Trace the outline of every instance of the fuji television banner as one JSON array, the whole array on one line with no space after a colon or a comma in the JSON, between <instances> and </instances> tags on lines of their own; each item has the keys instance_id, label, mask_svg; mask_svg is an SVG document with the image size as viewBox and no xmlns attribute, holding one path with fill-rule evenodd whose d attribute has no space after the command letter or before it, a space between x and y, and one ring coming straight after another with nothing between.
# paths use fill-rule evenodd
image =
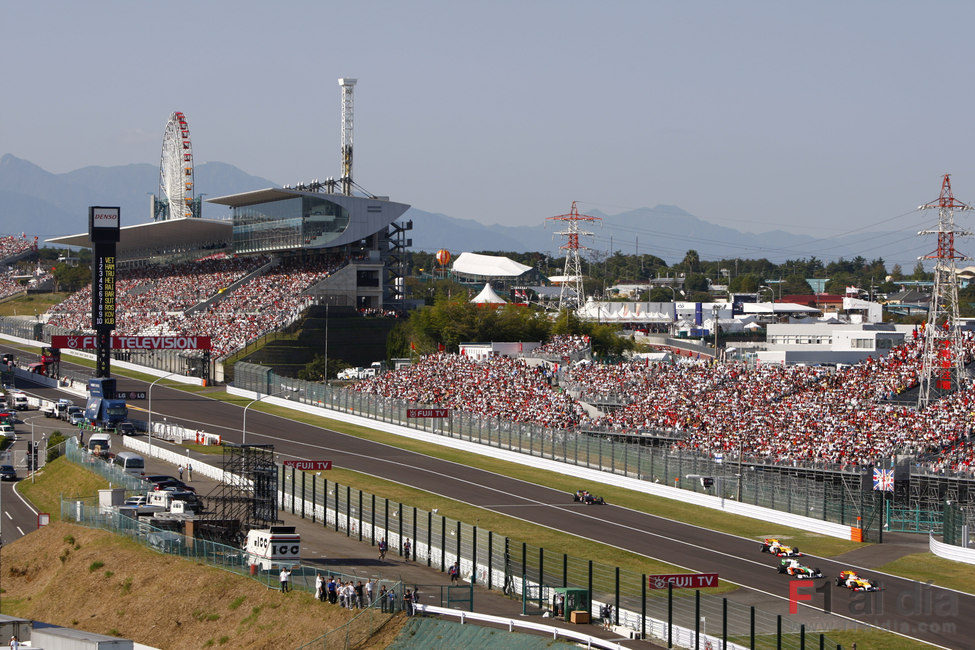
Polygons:
<instances>
[{"instance_id":1,"label":"fuji television banner","mask_svg":"<svg viewBox=\"0 0 975 650\"><path fill-rule=\"evenodd\" d=\"M111 336L111 349L130 350L210 350L212 346L210 336ZM51 348L82 350L97 350L97 337L93 335L81 335L75 336L52 336Z\"/></svg>"}]
</instances>

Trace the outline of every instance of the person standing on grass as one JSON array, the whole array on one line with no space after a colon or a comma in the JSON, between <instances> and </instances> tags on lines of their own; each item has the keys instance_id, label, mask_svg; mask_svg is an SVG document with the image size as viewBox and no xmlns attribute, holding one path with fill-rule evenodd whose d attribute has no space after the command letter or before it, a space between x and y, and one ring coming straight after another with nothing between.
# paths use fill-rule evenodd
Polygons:
<instances>
[{"instance_id":1,"label":"person standing on grass","mask_svg":"<svg viewBox=\"0 0 975 650\"><path fill-rule=\"evenodd\" d=\"M286 593L290 591L289 580L291 574L290 570L286 568L282 568L280 574L280 578L281 592Z\"/></svg>"},{"instance_id":2,"label":"person standing on grass","mask_svg":"<svg viewBox=\"0 0 975 650\"><path fill-rule=\"evenodd\" d=\"M322 600L324 581L321 573L318 573L316 577L315 586L315 598L320 601Z\"/></svg>"}]
</instances>

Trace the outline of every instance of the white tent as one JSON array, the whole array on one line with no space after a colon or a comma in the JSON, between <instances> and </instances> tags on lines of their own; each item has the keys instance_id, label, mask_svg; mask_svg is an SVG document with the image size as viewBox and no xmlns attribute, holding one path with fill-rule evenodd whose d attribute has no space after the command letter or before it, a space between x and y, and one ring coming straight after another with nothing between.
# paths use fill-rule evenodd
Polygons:
<instances>
[{"instance_id":1,"label":"white tent","mask_svg":"<svg viewBox=\"0 0 975 650\"><path fill-rule=\"evenodd\" d=\"M506 304L506 301L495 292L489 283L486 283L481 292L469 302L477 304Z\"/></svg>"},{"instance_id":2,"label":"white tent","mask_svg":"<svg viewBox=\"0 0 975 650\"><path fill-rule=\"evenodd\" d=\"M452 265L452 270L457 273L473 276L515 278L532 269L532 267L514 261L506 257L485 255L463 252L457 258Z\"/></svg>"}]
</instances>

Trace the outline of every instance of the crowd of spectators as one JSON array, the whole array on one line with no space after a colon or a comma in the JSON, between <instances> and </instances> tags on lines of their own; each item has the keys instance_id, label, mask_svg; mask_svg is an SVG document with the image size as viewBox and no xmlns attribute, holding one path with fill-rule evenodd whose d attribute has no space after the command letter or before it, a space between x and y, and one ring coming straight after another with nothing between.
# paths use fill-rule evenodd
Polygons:
<instances>
[{"instance_id":1,"label":"crowd of spectators","mask_svg":"<svg viewBox=\"0 0 975 650\"><path fill-rule=\"evenodd\" d=\"M589 336L585 335L554 335L550 340L534 350L533 353L556 356L568 356L574 353L584 351L591 348L591 344Z\"/></svg>"},{"instance_id":2,"label":"crowd of spectators","mask_svg":"<svg viewBox=\"0 0 975 650\"><path fill-rule=\"evenodd\" d=\"M544 372L503 356L476 362L462 355L438 354L425 357L413 366L354 385L357 391L522 422L527 421L552 427L580 426L621 431L669 430L680 439L675 447L709 455L738 456L797 464L830 463L848 466L875 462L901 452L928 459L933 470L950 471L975 469L975 446L971 438L971 421L975 411L975 389L956 392L920 411L896 401L896 396L917 386L921 367L923 339L918 332L888 355L841 368L714 362L665 363L641 360L609 365L579 364L563 369L559 383L580 387L582 401L606 394L627 396L623 407L596 417L588 416L580 403L551 388ZM975 343L970 335L963 342L967 361L972 359Z\"/></svg>"},{"instance_id":3,"label":"crowd of spectators","mask_svg":"<svg viewBox=\"0 0 975 650\"><path fill-rule=\"evenodd\" d=\"M28 238L24 233L20 236L6 235L0 237L0 263L4 263L8 258L13 257L33 248L36 248L36 239L32 238Z\"/></svg>"},{"instance_id":4,"label":"crowd of spectators","mask_svg":"<svg viewBox=\"0 0 975 650\"><path fill-rule=\"evenodd\" d=\"M553 389L539 368L527 365L524 361L502 356L493 356L481 361L474 361L464 355L441 353L423 357L416 364L354 384L352 389L363 393L411 401L420 404L455 409L480 415L518 422L530 422L552 428L568 428L577 425L585 412L580 404L562 392Z\"/></svg>"},{"instance_id":5,"label":"crowd of spectators","mask_svg":"<svg viewBox=\"0 0 975 650\"><path fill-rule=\"evenodd\" d=\"M284 263L250 279L235 289L222 295L231 286L268 262L264 257L246 258L211 257L198 261L120 271L116 282L118 323L116 332L122 335L206 335L211 337L213 357L219 358L239 349L255 338L292 322L311 301L302 292L331 274L341 262L331 258L308 262L292 261ZM91 290L89 285L49 310L47 322L51 325L73 331L90 331ZM217 298L203 309L190 309L211 298Z\"/></svg>"}]
</instances>

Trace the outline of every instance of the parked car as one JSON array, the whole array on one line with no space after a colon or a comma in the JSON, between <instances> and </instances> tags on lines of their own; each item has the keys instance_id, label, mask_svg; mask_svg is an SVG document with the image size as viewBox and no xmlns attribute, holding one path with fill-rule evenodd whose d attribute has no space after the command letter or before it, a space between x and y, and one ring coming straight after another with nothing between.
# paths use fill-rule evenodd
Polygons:
<instances>
[{"instance_id":1,"label":"parked car","mask_svg":"<svg viewBox=\"0 0 975 650\"><path fill-rule=\"evenodd\" d=\"M68 420L71 425L77 426L85 421L85 417L83 412L79 410L80 411L75 412L70 415Z\"/></svg>"},{"instance_id":2,"label":"parked car","mask_svg":"<svg viewBox=\"0 0 975 650\"><path fill-rule=\"evenodd\" d=\"M138 495L136 496L130 497L125 500L124 505L129 506L142 506L146 505L147 501L146 495Z\"/></svg>"},{"instance_id":3,"label":"parked car","mask_svg":"<svg viewBox=\"0 0 975 650\"><path fill-rule=\"evenodd\" d=\"M123 436L128 435L135 435L137 432L135 426L130 422L121 422L116 429L116 433Z\"/></svg>"},{"instance_id":4,"label":"parked car","mask_svg":"<svg viewBox=\"0 0 975 650\"><path fill-rule=\"evenodd\" d=\"M17 476L16 471L12 465L0 465L0 480L5 481L17 481Z\"/></svg>"},{"instance_id":5,"label":"parked car","mask_svg":"<svg viewBox=\"0 0 975 650\"><path fill-rule=\"evenodd\" d=\"M0 436L6 437L12 440L16 440L16 432L13 425L5 424L0 426Z\"/></svg>"},{"instance_id":6,"label":"parked car","mask_svg":"<svg viewBox=\"0 0 975 650\"><path fill-rule=\"evenodd\" d=\"M195 488L187 485L177 479L172 479L163 481L154 482L153 490L170 490L196 492Z\"/></svg>"}]
</instances>

